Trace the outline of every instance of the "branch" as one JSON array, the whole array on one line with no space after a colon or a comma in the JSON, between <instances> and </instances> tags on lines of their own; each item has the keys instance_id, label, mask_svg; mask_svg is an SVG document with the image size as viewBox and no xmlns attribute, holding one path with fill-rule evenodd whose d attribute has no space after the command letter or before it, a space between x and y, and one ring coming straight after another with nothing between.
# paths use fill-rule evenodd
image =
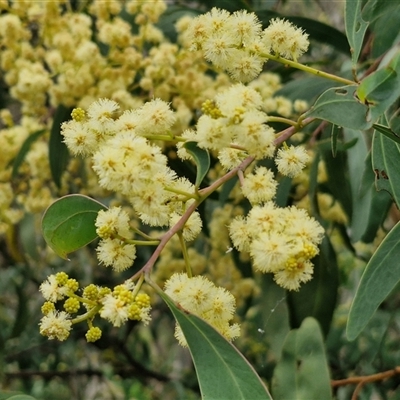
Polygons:
<instances>
[{"instance_id":1,"label":"branch","mask_svg":"<svg viewBox=\"0 0 400 400\"><path fill-rule=\"evenodd\" d=\"M362 388L365 384L384 380L392 377L396 375L400 375L400 365L391 370L386 371L375 374L364 376L353 377L340 380L332 380L331 383L332 388L353 384L357 385L355 390L353 393L351 400L357 400L359 394Z\"/></svg>"},{"instance_id":2,"label":"branch","mask_svg":"<svg viewBox=\"0 0 400 400\"><path fill-rule=\"evenodd\" d=\"M188 208L177 223L172 227L163 235L159 244L154 252L145 265L129 279L134 280L136 279L142 274L148 275L156 262L161 252L172 237L181 230L182 230L185 224L191 215L204 200L226 182L236 176L240 171L244 171L254 160L254 157L249 156L237 167L231 170L209 186L199 191L200 198L193 202ZM274 142L274 146L278 146L284 142L294 134L308 124L312 122L315 118L307 118L295 124L297 126L292 126L280 132L277 136Z\"/></svg>"}]
</instances>

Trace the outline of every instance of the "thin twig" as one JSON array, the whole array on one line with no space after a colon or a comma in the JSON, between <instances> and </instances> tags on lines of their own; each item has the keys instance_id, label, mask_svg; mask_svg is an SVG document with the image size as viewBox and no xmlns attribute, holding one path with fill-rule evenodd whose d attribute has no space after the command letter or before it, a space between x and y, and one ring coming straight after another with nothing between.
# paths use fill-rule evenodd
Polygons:
<instances>
[{"instance_id":1,"label":"thin twig","mask_svg":"<svg viewBox=\"0 0 400 400\"><path fill-rule=\"evenodd\" d=\"M400 375L400 366L393 369L375 374L364 376L357 376L344 379L340 380L332 380L331 383L332 388L354 384L357 385L353 393L351 400L357 400L359 394L361 390L364 385L370 383L385 380L392 377L396 375Z\"/></svg>"}]
</instances>

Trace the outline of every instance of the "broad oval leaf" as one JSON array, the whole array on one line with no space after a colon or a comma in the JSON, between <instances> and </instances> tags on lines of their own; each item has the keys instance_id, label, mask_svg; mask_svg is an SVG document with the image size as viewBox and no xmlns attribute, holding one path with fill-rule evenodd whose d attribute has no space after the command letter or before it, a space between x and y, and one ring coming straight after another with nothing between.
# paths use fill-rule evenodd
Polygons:
<instances>
[{"instance_id":1,"label":"broad oval leaf","mask_svg":"<svg viewBox=\"0 0 400 400\"><path fill-rule=\"evenodd\" d=\"M284 343L282 350L282 356L275 369L272 384L272 392L275 400L302 400L307 399L332 400L329 372L321 331L317 322L314 318L308 317L303 322L300 328L289 332Z\"/></svg>"},{"instance_id":2,"label":"broad oval leaf","mask_svg":"<svg viewBox=\"0 0 400 400\"><path fill-rule=\"evenodd\" d=\"M187 141L183 146L187 151L193 158L196 164L197 170L196 180L195 184L196 188L198 188L206 175L210 167L210 157L208 151L199 147L198 146L197 142L193 141Z\"/></svg>"},{"instance_id":3,"label":"broad oval leaf","mask_svg":"<svg viewBox=\"0 0 400 400\"><path fill-rule=\"evenodd\" d=\"M345 24L346 34L351 48L352 60L353 66L357 63L361 50L366 30L367 30L369 23L363 19L361 7L364 0L346 0L345 11Z\"/></svg>"},{"instance_id":4,"label":"broad oval leaf","mask_svg":"<svg viewBox=\"0 0 400 400\"><path fill-rule=\"evenodd\" d=\"M49 206L44 215L42 221L42 229L44 238L48 245L62 258L67 259L67 254L80 248L85 246L97 237L95 225L95 221L100 210L105 210L106 208L103 204L84 195L68 195L61 198Z\"/></svg>"},{"instance_id":5,"label":"broad oval leaf","mask_svg":"<svg viewBox=\"0 0 400 400\"><path fill-rule=\"evenodd\" d=\"M366 268L362 276L354 299L351 307L347 325L347 338L352 341L360 334L381 304L400 281L400 263L398 262L400 257L400 243L399 239L400 231L400 221L389 233L382 242L368 263Z\"/></svg>"},{"instance_id":6,"label":"broad oval leaf","mask_svg":"<svg viewBox=\"0 0 400 400\"><path fill-rule=\"evenodd\" d=\"M375 175L375 184L378 191L383 190L388 191L399 208L400 206L400 176L398 172L398 161L400 157L400 145L387 137L387 136L374 132L372 146L372 165Z\"/></svg>"},{"instance_id":7,"label":"broad oval leaf","mask_svg":"<svg viewBox=\"0 0 400 400\"><path fill-rule=\"evenodd\" d=\"M375 121L367 120L369 108L357 99L356 94L357 86L350 85L348 86L331 88L327 90L317 99L315 103L308 112L303 115L306 117L312 117L328 121L336 125L356 130L364 130L370 128Z\"/></svg>"},{"instance_id":8,"label":"broad oval leaf","mask_svg":"<svg viewBox=\"0 0 400 400\"><path fill-rule=\"evenodd\" d=\"M201 392L203 399L234 400L258 399L257 400L272 399L267 389L253 368L239 351L211 326L200 318L178 308L172 300L156 285L152 284L170 309L178 322L185 336L195 366Z\"/></svg>"}]
</instances>

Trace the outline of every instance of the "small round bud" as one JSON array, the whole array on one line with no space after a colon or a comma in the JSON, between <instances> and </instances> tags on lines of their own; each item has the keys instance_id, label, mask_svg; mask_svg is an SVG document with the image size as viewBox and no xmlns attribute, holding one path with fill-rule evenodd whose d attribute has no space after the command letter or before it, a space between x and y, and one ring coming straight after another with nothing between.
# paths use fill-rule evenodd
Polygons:
<instances>
[{"instance_id":1,"label":"small round bud","mask_svg":"<svg viewBox=\"0 0 400 400\"><path fill-rule=\"evenodd\" d=\"M102 332L100 328L96 327L91 327L87 332L85 335L87 342L94 342L100 339L102 334Z\"/></svg>"},{"instance_id":2,"label":"small round bud","mask_svg":"<svg viewBox=\"0 0 400 400\"><path fill-rule=\"evenodd\" d=\"M97 300L99 291L96 285L92 284L91 284L84 288L83 293L83 297L88 299L89 300Z\"/></svg>"},{"instance_id":3,"label":"small round bud","mask_svg":"<svg viewBox=\"0 0 400 400\"><path fill-rule=\"evenodd\" d=\"M56 279L56 283L57 282L59 286L64 286L67 282L69 277L68 276L65 272L60 272L55 275Z\"/></svg>"},{"instance_id":4,"label":"small round bud","mask_svg":"<svg viewBox=\"0 0 400 400\"><path fill-rule=\"evenodd\" d=\"M79 285L76 279L68 279L68 280L65 285L69 289L73 292L76 292L78 290L79 286Z\"/></svg>"},{"instance_id":5,"label":"small round bud","mask_svg":"<svg viewBox=\"0 0 400 400\"><path fill-rule=\"evenodd\" d=\"M150 296L144 293L140 293L136 296L135 301L135 303L141 308L149 307L150 305Z\"/></svg>"},{"instance_id":6,"label":"small round bud","mask_svg":"<svg viewBox=\"0 0 400 400\"><path fill-rule=\"evenodd\" d=\"M213 100L208 99L206 100L205 100L201 107L202 113L208 115L212 118L215 119L222 117L223 115L221 111Z\"/></svg>"},{"instance_id":7,"label":"small round bud","mask_svg":"<svg viewBox=\"0 0 400 400\"><path fill-rule=\"evenodd\" d=\"M86 116L86 111L81 108L74 108L71 113L71 115L72 119L78 122L81 122L85 120Z\"/></svg>"},{"instance_id":8,"label":"small round bud","mask_svg":"<svg viewBox=\"0 0 400 400\"><path fill-rule=\"evenodd\" d=\"M111 293L111 289L107 287L100 287L98 292L98 296L100 299L107 295Z\"/></svg>"},{"instance_id":9,"label":"small round bud","mask_svg":"<svg viewBox=\"0 0 400 400\"><path fill-rule=\"evenodd\" d=\"M130 305L128 311L128 318L132 320L136 320L140 321L141 319L140 307L135 303L134 303Z\"/></svg>"},{"instance_id":10,"label":"small round bud","mask_svg":"<svg viewBox=\"0 0 400 400\"><path fill-rule=\"evenodd\" d=\"M45 315L49 314L50 312L55 311L55 307L53 302L47 301L42 305L41 310L41 312Z\"/></svg>"},{"instance_id":11,"label":"small round bud","mask_svg":"<svg viewBox=\"0 0 400 400\"><path fill-rule=\"evenodd\" d=\"M65 311L71 314L74 313L78 312L78 311L80 307L80 301L74 298L69 298L65 301L64 306Z\"/></svg>"}]
</instances>

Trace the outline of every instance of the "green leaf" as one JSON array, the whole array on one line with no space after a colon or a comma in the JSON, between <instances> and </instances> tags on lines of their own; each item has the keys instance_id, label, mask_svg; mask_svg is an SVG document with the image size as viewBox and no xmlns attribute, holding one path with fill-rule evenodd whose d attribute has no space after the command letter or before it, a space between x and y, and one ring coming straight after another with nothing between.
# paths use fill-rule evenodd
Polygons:
<instances>
[{"instance_id":1,"label":"green leaf","mask_svg":"<svg viewBox=\"0 0 400 400\"><path fill-rule=\"evenodd\" d=\"M278 363L275 369L272 384L272 389L274 400L332 400L330 380L327 361L325 353L322 335L317 321L310 317L305 319L300 328L289 332L283 346L281 359Z\"/></svg>"},{"instance_id":2,"label":"green leaf","mask_svg":"<svg viewBox=\"0 0 400 400\"><path fill-rule=\"evenodd\" d=\"M347 159L349 178L348 180L351 188L352 208L351 223L349 233L353 242L358 241L361 237L366 228L368 221L367 217L371 203L371 185L369 185L368 190L362 191L362 174L365 167L365 160L368 153L368 149L362 132L345 128L343 131L345 140L350 141L356 139L356 144L347 151ZM370 168L370 172L372 173L372 168Z\"/></svg>"},{"instance_id":3,"label":"green leaf","mask_svg":"<svg viewBox=\"0 0 400 400\"><path fill-rule=\"evenodd\" d=\"M0 400L7 400L11 398L11 397L15 397L17 395L21 395L21 393L16 391L0 391ZM34 398L30 397L29 400L31 400Z\"/></svg>"},{"instance_id":4,"label":"green leaf","mask_svg":"<svg viewBox=\"0 0 400 400\"><path fill-rule=\"evenodd\" d=\"M67 254L85 246L97 237L95 223L98 212L107 208L104 205L86 196L80 195L69 195L61 198L48 207L43 217L42 224L42 229L44 238L49 246L62 258L67 259Z\"/></svg>"},{"instance_id":5,"label":"green leaf","mask_svg":"<svg viewBox=\"0 0 400 400\"><path fill-rule=\"evenodd\" d=\"M284 177L279 180L277 189L275 197L275 203L276 203L278 207L285 207L288 205L290 197L290 193L292 189L292 178L286 177Z\"/></svg>"},{"instance_id":6,"label":"green leaf","mask_svg":"<svg viewBox=\"0 0 400 400\"><path fill-rule=\"evenodd\" d=\"M337 87L328 89L320 96L308 112L304 114L307 117L312 117L328 121L339 126L357 130L364 130L370 128L375 121L368 121L367 119L368 107L357 99L355 95L356 94L357 86L351 86Z\"/></svg>"},{"instance_id":7,"label":"green leaf","mask_svg":"<svg viewBox=\"0 0 400 400\"><path fill-rule=\"evenodd\" d=\"M331 137L332 156L335 158L337 153L337 139L339 134L341 130L341 128L334 124L332 124Z\"/></svg>"},{"instance_id":8,"label":"green leaf","mask_svg":"<svg viewBox=\"0 0 400 400\"><path fill-rule=\"evenodd\" d=\"M377 192L374 187L372 190L372 198L369 212L367 218L367 224L364 232L361 239L364 243L372 243L376 236L378 230L383 224L389 211L392 204L392 200L390 196L385 192Z\"/></svg>"},{"instance_id":9,"label":"green leaf","mask_svg":"<svg viewBox=\"0 0 400 400\"><path fill-rule=\"evenodd\" d=\"M345 129L344 133L347 140L358 138L356 145L348 150L348 158L349 181L351 186L353 210L349 232L352 242L354 243L360 240L371 242L375 237L376 233L386 216L391 199L387 193L377 192L374 186L374 175L372 167L372 163L371 152L368 152L368 147L362 132Z\"/></svg>"},{"instance_id":10,"label":"green leaf","mask_svg":"<svg viewBox=\"0 0 400 400\"><path fill-rule=\"evenodd\" d=\"M366 4L362 10L362 15L365 20L371 22L380 18L384 14L389 14L393 15L394 10L399 8L399 3L392 0L368 0L367 4Z\"/></svg>"},{"instance_id":11,"label":"green leaf","mask_svg":"<svg viewBox=\"0 0 400 400\"><path fill-rule=\"evenodd\" d=\"M18 306L12 331L9 338L14 338L20 336L22 332L26 331L27 322L30 316L29 307L28 301L29 299L26 289L27 284L26 279L21 285L15 279L15 288L18 300Z\"/></svg>"},{"instance_id":12,"label":"green leaf","mask_svg":"<svg viewBox=\"0 0 400 400\"><path fill-rule=\"evenodd\" d=\"M384 54L389 51L395 42L399 31L400 3L396 1L390 1L374 0L378 6L367 13L364 13L368 6L368 3L363 9L363 19L370 21L369 30L370 28L374 40L372 40L372 50L369 54L370 59L377 59Z\"/></svg>"},{"instance_id":13,"label":"green leaf","mask_svg":"<svg viewBox=\"0 0 400 400\"><path fill-rule=\"evenodd\" d=\"M336 259L336 254L327 236L321 244L321 250L319 255L313 260L314 266L314 275L312 279L301 287L298 292L291 291L287 293L287 300L289 311L289 315L291 328L298 328L307 317L313 317L317 319L320 324L325 337L328 334L333 314L336 304L338 287L339 283L338 267Z\"/></svg>"},{"instance_id":14,"label":"green leaf","mask_svg":"<svg viewBox=\"0 0 400 400\"><path fill-rule=\"evenodd\" d=\"M195 8L182 5L170 5L164 13L160 17L156 25L157 28L161 29L164 34L171 42L176 43L177 41L177 32L175 28L175 23L181 18L185 16L189 16L193 18L198 16L201 12L200 10Z\"/></svg>"},{"instance_id":15,"label":"green leaf","mask_svg":"<svg viewBox=\"0 0 400 400\"><path fill-rule=\"evenodd\" d=\"M24 142L19 151L13 163L12 174L12 179L15 179L18 173L18 170L24 160L26 155L30 149L31 145L41 136L47 131L45 130L39 130L30 135Z\"/></svg>"},{"instance_id":16,"label":"green leaf","mask_svg":"<svg viewBox=\"0 0 400 400\"><path fill-rule=\"evenodd\" d=\"M62 186L61 185L61 177L65 170L68 163L69 154L66 146L64 142L61 133L61 124L65 121L70 120L71 109L66 107L62 105L59 105L56 110L54 115L53 124L51 128L49 144L49 160L50 168L53 180L58 187Z\"/></svg>"},{"instance_id":17,"label":"green leaf","mask_svg":"<svg viewBox=\"0 0 400 400\"><path fill-rule=\"evenodd\" d=\"M36 400L36 398L28 395L22 394L14 394L18 392L8 392L10 393L4 392L0 392L0 400Z\"/></svg>"},{"instance_id":18,"label":"green leaf","mask_svg":"<svg viewBox=\"0 0 400 400\"><path fill-rule=\"evenodd\" d=\"M229 198L231 192L238 181L238 177L236 174L234 177L226 182L222 185L222 188L219 194L219 201L222 207L225 204Z\"/></svg>"},{"instance_id":19,"label":"green leaf","mask_svg":"<svg viewBox=\"0 0 400 400\"><path fill-rule=\"evenodd\" d=\"M42 256L41 252L39 250L40 245L44 246L44 242L40 239L42 239L37 233L37 219L38 215L35 215L30 213L26 213L23 218L19 223L19 238L21 249L25 258L28 258L32 260L39 261L41 260Z\"/></svg>"},{"instance_id":20,"label":"green leaf","mask_svg":"<svg viewBox=\"0 0 400 400\"><path fill-rule=\"evenodd\" d=\"M288 98L294 101L298 99L306 100L311 103L322 93L328 89L339 85L332 81L322 78L314 76L309 77L301 78L300 77L285 83L283 87L276 92L275 92L274 96L283 96Z\"/></svg>"},{"instance_id":21,"label":"green leaf","mask_svg":"<svg viewBox=\"0 0 400 400\"><path fill-rule=\"evenodd\" d=\"M197 168L197 173L195 185L198 189L200 185L204 178L207 174L210 167L210 157L208 151L199 147L198 146L197 142L193 141L187 141L183 146L187 151L193 158L196 164Z\"/></svg>"},{"instance_id":22,"label":"green leaf","mask_svg":"<svg viewBox=\"0 0 400 400\"><path fill-rule=\"evenodd\" d=\"M389 106L393 104L400 95L400 52L397 52L388 65L376 71L368 76L362 81L357 90L357 94L360 100L369 106L369 114L367 117L368 120L376 121L386 110Z\"/></svg>"},{"instance_id":23,"label":"green leaf","mask_svg":"<svg viewBox=\"0 0 400 400\"><path fill-rule=\"evenodd\" d=\"M354 299L351 307L347 325L347 339L354 340L365 327L380 305L400 281L400 263L398 262L400 257L400 243L399 239L400 231L400 223L399 221L382 242L368 263L362 276Z\"/></svg>"},{"instance_id":24,"label":"green leaf","mask_svg":"<svg viewBox=\"0 0 400 400\"><path fill-rule=\"evenodd\" d=\"M375 186L378 191L383 190L388 192L396 203L399 208L400 205L400 176L398 166L398 161L400 158L400 144L399 144L388 138L384 135L374 132L372 144L372 164L375 175Z\"/></svg>"},{"instance_id":25,"label":"green leaf","mask_svg":"<svg viewBox=\"0 0 400 400\"><path fill-rule=\"evenodd\" d=\"M341 143L337 145L337 151L335 159L332 155L330 146L330 142L319 142L318 146L325 163L326 171L329 179L323 184L333 196L337 200L339 201L344 211L350 220L352 215L352 200L351 189L349 181L346 151L343 149L351 148L350 144L355 145L354 141L347 143Z\"/></svg>"},{"instance_id":26,"label":"green leaf","mask_svg":"<svg viewBox=\"0 0 400 400\"><path fill-rule=\"evenodd\" d=\"M362 0L346 0L345 11L345 24L346 34L351 48L352 60L353 66L357 63L361 50L365 34L368 27L368 22L363 19L361 10Z\"/></svg>"},{"instance_id":27,"label":"green leaf","mask_svg":"<svg viewBox=\"0 0 400 400\"><path fill-rule=\"evenodd\" d=\"M383 125L377 124L373 124L373 128L377 131L383 134L390 139L396 142L396 143L400 143L400 136L391 129L388 127Z\"/></svg>"},{"instance_id":28,"label":"green leaf","mask_svg":"<svg viewBox=\"0 0 400 400\"><path fill-rule=\"evenodd\" d=\"M272 399L267 389L253 368L238 350L204 320L181 309L163 292L156 285L152 285L158 292L170 309L178 322L185 336L195 366L201 393L203 399L212 399L225 400Z\"/></svg>"}]
</instances>

